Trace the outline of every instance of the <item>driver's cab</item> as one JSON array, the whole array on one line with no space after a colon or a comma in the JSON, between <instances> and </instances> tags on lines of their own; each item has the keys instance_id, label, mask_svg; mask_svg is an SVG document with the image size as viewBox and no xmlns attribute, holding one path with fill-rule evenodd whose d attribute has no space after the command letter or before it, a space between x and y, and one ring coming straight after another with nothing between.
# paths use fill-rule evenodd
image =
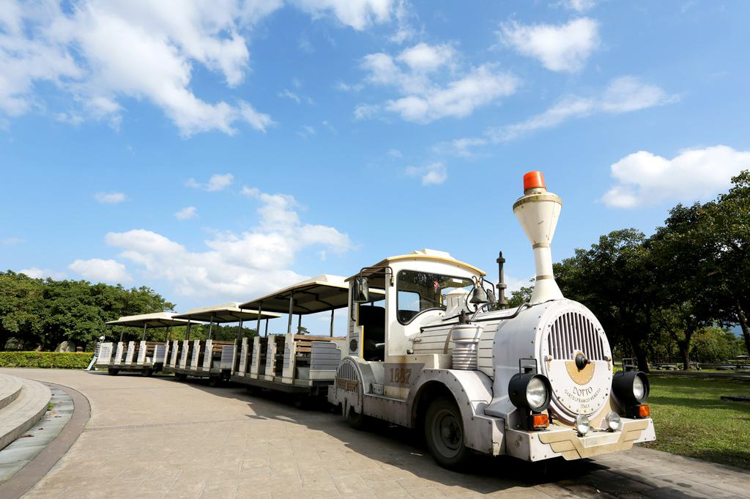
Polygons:
<instances>
[{"instance_id":1,"label":"driver's cab","mask_svg":"<svg viewBox=\"0 0 750 499\"><path fill-rule=\"evenodd\" d=\"M448 304L447 294L454 296L468 295L475 282L485 275L480 269L454 259L449 253L433 250L424 250L385 259L373 267L365 267L357 275L350 278L348 330L349 355L361 357L364 361L396 363L411 362L405 356L413 355L413 342L419 335L423 326L440 322L445 317Z\"/></svg>"}]
</instances>

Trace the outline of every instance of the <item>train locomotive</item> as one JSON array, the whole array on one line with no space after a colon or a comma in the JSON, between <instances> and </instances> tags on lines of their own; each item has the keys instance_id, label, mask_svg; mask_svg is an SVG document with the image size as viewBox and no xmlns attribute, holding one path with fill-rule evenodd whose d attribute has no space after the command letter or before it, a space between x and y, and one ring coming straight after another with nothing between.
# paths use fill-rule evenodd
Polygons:
<instances>
[{"instance_id":1,"label":"train locomotive","mask_svg":"<svg viewBox=\"0 0 750 499\"><path fill-rule=\"evenodd\" d=\"M492 310L492 286L485 281L483 271L440 252L426 250L387 259L372 267L364 268L350 280L350 312L348 320L348 355L342 360L327 398L354 427L365 427L370 417L413 428L422 428L428 448L440 465L450 468L460 467L473 452L512 456L529 462L561 457L570 460L629 449L633 444L656 439L648 405L649 383L645 375L629 365L615 374L615 364L605 332L594 314L582 304L564 298L553 276L551 244L562 205L561 198L547 190L540 171L524 175L524 195L512 206L531 243L535 257L536 277L531 300L515 309Z\"/></svg>"}]
</instances>

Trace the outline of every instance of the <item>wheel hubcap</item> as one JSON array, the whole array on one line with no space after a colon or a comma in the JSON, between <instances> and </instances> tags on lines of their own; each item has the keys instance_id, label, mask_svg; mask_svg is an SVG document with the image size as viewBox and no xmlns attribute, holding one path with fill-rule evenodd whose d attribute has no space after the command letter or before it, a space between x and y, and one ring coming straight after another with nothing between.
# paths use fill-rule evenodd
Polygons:
<instances>
[{"instance_id":1,"label":"wheel hubcap","mask_svg":"<svg viewBox=\"0 0 750 499\"><path fill-rule=\"evenodd\" d=\"M461 447L463 438L461 424L452 413L448 411L442 411L436 416L433 427L433 433L436 437L435 442L438 448L442 454L450 457L458 453Z\"/></svg>"}]
</instances>

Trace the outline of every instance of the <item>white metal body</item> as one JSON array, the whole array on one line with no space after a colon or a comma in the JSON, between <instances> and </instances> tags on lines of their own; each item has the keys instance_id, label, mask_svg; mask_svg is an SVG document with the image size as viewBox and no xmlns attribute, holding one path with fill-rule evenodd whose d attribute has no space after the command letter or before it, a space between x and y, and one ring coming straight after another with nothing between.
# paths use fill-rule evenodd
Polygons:
<instances>
[{"instance_id":1,"label":"white metal body","mask_svg":"<svg viewBox=\"0 0 750 499\"><path fill-rule=\"evenodd\" d=\"M457 342L477 340L477 368L473 370L452 369L455 343L450 332L456 325L456 303L447 303L452 316L439 309L423 311L407 324L398 322L396 301L398 277L401 270L419 271L464 278L480 278L480 271L448 257L432 257L424 252L411 258L399 257L384 261L393 271L394 281L385 285L385 360L367 361L363 359L363 328L357 324L357 304L349 315L348 340L349 353L339 366L334 387L328 391L329 401L340 407L344 415L352 411L408 427L420 425L420 411L436 388L453 397L462 415L465 445L477 451L494 455L507 454L526 460L535 461L559 456L574 459L627 449L635 443L655 439L651 419L630 420L623 417L623 431L612 433L605 431L604 417L608 411L618 409L610 393L613 373L612 356L606 336L595 316L584 305L562 298L550 299L538 304L515 309L475 314L470 324L476 329L457 332ZM520 430L519 410L508 399L508 381L518 372L520 358L548 377L553 391L549 411L555 422L549 430L538 432ZM583 438L575 434L572 423L578 413L589 416L594 431ZM577 352L583 352L592 363L583 373L571 369Z\"/></svg>"}]
</instances>

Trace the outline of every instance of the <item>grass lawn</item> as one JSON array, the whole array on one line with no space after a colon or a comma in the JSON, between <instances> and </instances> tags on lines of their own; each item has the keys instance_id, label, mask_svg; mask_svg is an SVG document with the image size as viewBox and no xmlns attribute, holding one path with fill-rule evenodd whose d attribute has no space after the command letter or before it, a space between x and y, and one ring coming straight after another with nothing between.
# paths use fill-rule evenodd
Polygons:
<instances>
[{"instance_id":1,"label":"grass lawn","mask_svg":"<svg viewBox=\"0 0 750 499\"><path fill-rule=\"evenodd\" d=\"M656 441L645 445L651 448L746 469L750 469L750 402L727 402L720 399L721 395L739 395L750 396L750 382L718 378L705 378L651 374L649 378L651 385L650 407L656 430Z\"/></svg>"}]
</instances>

